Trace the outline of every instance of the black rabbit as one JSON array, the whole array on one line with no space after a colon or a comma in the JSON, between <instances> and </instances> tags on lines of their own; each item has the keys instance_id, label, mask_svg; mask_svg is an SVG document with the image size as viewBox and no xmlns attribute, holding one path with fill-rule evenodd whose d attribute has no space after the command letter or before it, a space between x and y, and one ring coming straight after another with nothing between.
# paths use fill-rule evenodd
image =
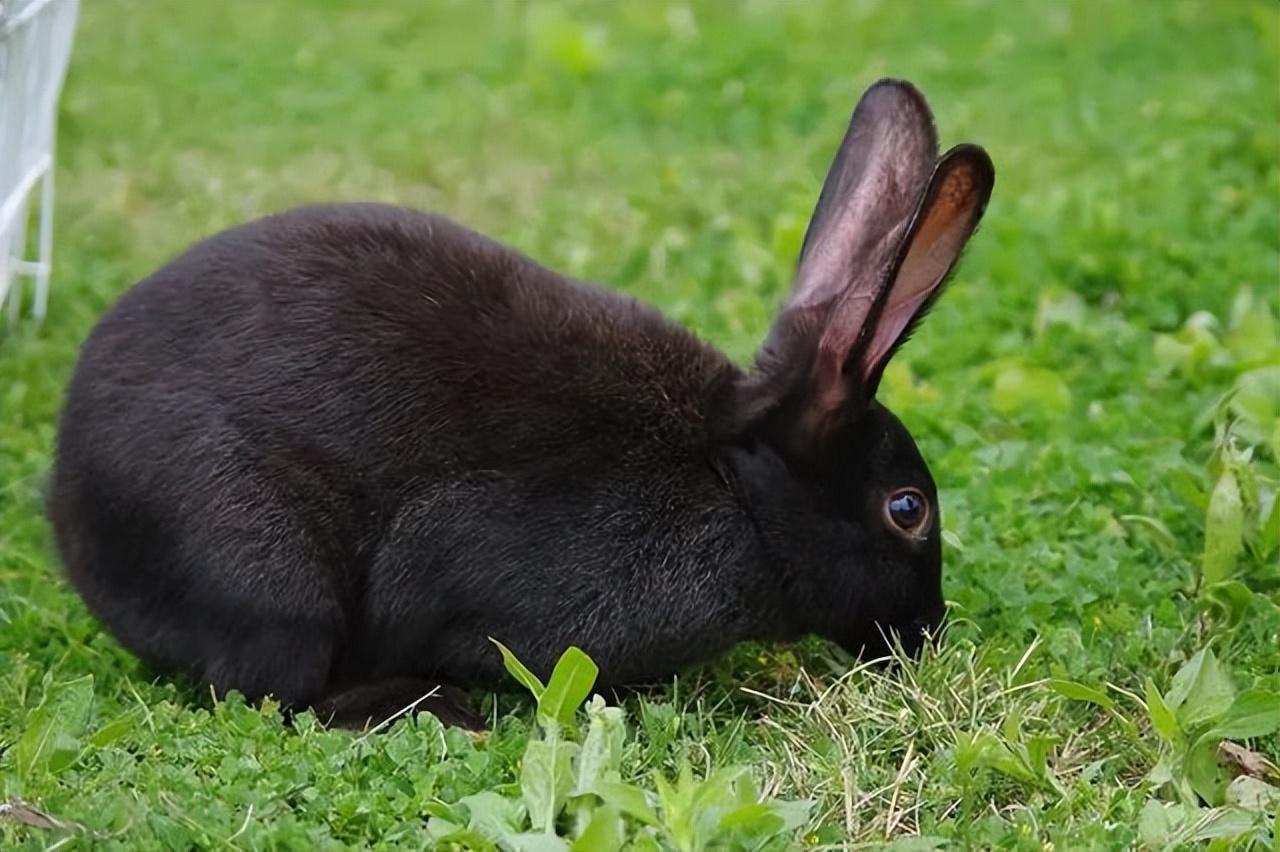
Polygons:
<instances>
[{"instance_id":1,"label":"black rabbit","mask_svg":"<svg viewBox=\"0 0 1280 852\"><path fill-rule=\"evenodd\" d=\"M125 645L152 666L256 698L272 693L288 708L313 708L337 725L386 717L442 684L421 706L451 723L479 726L462 691L503 680L491 635L544 675L567 645L578 644L600 664L602 688L649 681L712 657L740 641L819 634L856 653L883 653L887 632L913 652L943 616L939 514L933 480L906 428L873 397L885 365L936 297L985 209L995 177L982 148L958 145L939 159L932 118L922 95L908 83L882 79L863 95L828 176L804 242L795 286L750 372L634 299L553 272L447 219L382 204L310 205L234 228L197 244L120 297L83 346L60 421L49 509L61 558L88 606Z\"/></svg>"}]
</instances>

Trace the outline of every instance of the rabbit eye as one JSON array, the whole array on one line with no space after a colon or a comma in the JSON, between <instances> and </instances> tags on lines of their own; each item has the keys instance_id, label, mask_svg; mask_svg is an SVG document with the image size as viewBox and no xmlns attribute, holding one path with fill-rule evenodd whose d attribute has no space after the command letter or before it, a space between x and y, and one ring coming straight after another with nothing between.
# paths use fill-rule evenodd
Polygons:
<instances>
[{"instance_id":1,"label":"rabbit eye","mask_svg":"<svg viewBox=\"0 0 1280 852\"><path fill-rule=\"evenodd\" d=\"M927 523L929 515L929 508L927 500L919 490L912 488L904 488L890 494L886 500L885 509L888 520L896 530L914 537L920 535Z\"/></svg>"}]
</instances>

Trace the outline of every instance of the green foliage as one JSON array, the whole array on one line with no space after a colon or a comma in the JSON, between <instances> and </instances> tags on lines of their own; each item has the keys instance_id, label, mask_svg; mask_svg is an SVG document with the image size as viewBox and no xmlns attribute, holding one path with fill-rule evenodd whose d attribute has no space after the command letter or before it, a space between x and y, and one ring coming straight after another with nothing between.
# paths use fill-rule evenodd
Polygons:
<instances>
[{"instance_id":1,"label":"green foliage","mask_svg":"<svg viewBox=\"0 0 1280 852\"><path fill-rule=\"evenodd\" d=\"M808 820L812 803L762 799L747 767L726 767L711 772L705 779L695 779L688 763L684 761L674 782L655 772L653 790L620 780L626 728L622 708L607 706L598 694L586 705L587 729L580 742L574 738L574 716L595 683L597 668L586 654L573 646L562 655L545 687L506 647L496 642L510 674L537 699L541 736L528 741L521 761L519 788L504 796L488 790L462 798L455 805L433 804L426 829L432 839L445 847L500 849L509 852L611 852L646 849L697 852L713 849L778 850Z\"/></svg>"},{"instance_id":2,"label":"green foliage","mask_svg":"<svg viewBox=\"0 0 1280 852\"><path fill-rule=\"evenodd\" d=\"M1163 741L1160 758L1148 776L1158 792L1143 809L1140 831L1143 841L1154 846L1214 839L1242 843L1249 840L1263 843L1278 835L1272 804L1280 801L1280 787L1246 774L1231 780L1218 756L1221 743L1229 738L1250 739L1269 736L1280 730L1280 692L1258 689L1238 691L1210 648L1197 652L1175 675L1164 697L1149 678L1146 685L1146 705L1152 726Z\"/></svg>"},{"instance_id":3,"label":"green foliage","mask_svg":"<svg viewBox=\"0 0 1280 852\"><path fill-rule=\"evenodd\" d=\"M1210 368L1233 381L1232 387L1202 412L1200 419L1214 422L1214 446L1208 465L1209 488L1183 480L1181 497L1192 508L1203 512L1203 549L1194 569L1195 602L1209 621L1199 623L1199 635L1239 631L1249 614L1272 622L1280 609L1277 542L1271 530L1277 502L1277 451L1269 441L1280 424L1280 387L1269 387L1270 374L1280 363L1280 338L1267 304L1256 305L1252 292L1244 291L1235 299L1226 333L1219 338L1217 318L1203 312L1190 317L1176 336L1156 337L1155 350L1163 367L1198 376ZM1280 787L1246 774L1230 779L1218 751L1223 740L1271 737L1280 729L1280 690L1252 688L1240 693L1208 645L1191 656L1175 673L1164 695L1150 676L1144 680L1145 708L1151 728L1162 741L1160 755L1148 777L1159 793L1144 806L1139 830L1143 841L1151 845L1211 841L1222 843L1264 842L1276 836L1274 803L1280 800ZM1071 681L1057 681L1054 686L1065 696L1114 710L1114 701L1099 691ZM1163 541L1169 532L1158 520L1143 518Z\"/></svg>"},{"instance_id":4,"label":"green foliage","mask_svg":"<svg viewBox=\"0 0 1280 852\"><path fill-rule=\"evenodd\" d=\"M549 721L564 725L570 724L576 710L588 696L598 674L598 667L586 654L576 647L570 647L560 659L544 692L538 699L538 713L544 725Z\"/></svg>"},{"instance_id":5,"label":"green foliage","mask_svg":"<svg viewBox=\"0 0 1280 852\"><path fill-rule=\"evenodd\" d=\"M41 771L56 775L75 761L82 748L81 737L88 720L93 694L93 675L86 675L68 682L55 684L46 676L42 701L27 717L25 730L14 746L12 757L15 770L20 778L30 777Z\"/></svg>"},{"instance_id":6,"label":"green foliage","mask_svg":"<svg viewBox=\"0 0 1280 852\"><path fill-rule=\"evenodd\" d=\"M1237 561L1244 547L1244 509L1239 486L1234 472L1229 469L1223 471L1212 491L1206 518L1204 553L1200 575L1205 584L1215 585L1228 579L1234 572Z\"/></svg>"},{"instance_id":7,"label":"green foliage","mask_svg":"<svg viewBox=\"0 0 1280 852\"><path fill-rule=\"evenodd\" d=\"M533 673L517 658L513 652L500 642L491 638L490 641L496 645L502 655L504 666L511 675L530 692L536 701L541 702L546 691L546 687L540 679Z\"/></svg>"},{"instance_id":8,"label":"green foliage","mask_svg":"<svg viewBox=\"0 0 1280 852\"><path fill-rule=\"evenodd\" d=\"M794 844L817 848L1086 848L1265 845L1276 777L1222 774L1224 746L1280 759L1265 703L1280 690L1280 392L1277 387L1280 154L1280 10L1273 1L1104 3L855 2L478 3L116 0L86 4L59 118L57 229L50 319L42 327L0 325L0 848L422 849L438 819L471 833L459 845L480 850L503 833L540 837L551 812L558 841L586 849L712 841L689 805L708 784L725 815L754 802L813 801ZM653 303L745 364L786 291L819 182L859 92L885 73L918 81L936 110L943 146L969 139L988 146L999 174L991 206L952 286L887 371L881 395L915 434L940 488L950 623L943 649L890 671L861 667L822 642L749 647L615 707L576 712L581 686L553 699L486 696L493 732L475 739L422 715L366 737L324 730L305 714L288 727L277 712L155 676L104 633L59 575L40 505L56 415L79 342L114 296L200 236L287 205L370 198L442 211L559 269Z\"/></svg>"},{"instance_id":9,"label":"green foliage","mask_svg":"<svg viewBox=\"0 0 1280 852\"><path fill-rule=\"evenodd\" d=\"M1211 587L1209 597L1229 612L1240 603L1240 588L1222 586L1249 562L1274 568L1280 561L1280 441L1280 326L1269 303L1247 288L1237 293L1225 324L1206 311L1197 312L1173 335L1158 335L1153 346L1162 371L1179 373L1194 383L1205 383L1212 374L1230 386L1199 414L1198 421L1214 423L1215 441L1209 472L1213 484L1206 497L1192 487L1190 503L1205 510L1203 555L1199 567L1199 580ZM1272 570L1264 585L1272 591L1280 584L1279 572Z\"/></svg>"}]
</instances>

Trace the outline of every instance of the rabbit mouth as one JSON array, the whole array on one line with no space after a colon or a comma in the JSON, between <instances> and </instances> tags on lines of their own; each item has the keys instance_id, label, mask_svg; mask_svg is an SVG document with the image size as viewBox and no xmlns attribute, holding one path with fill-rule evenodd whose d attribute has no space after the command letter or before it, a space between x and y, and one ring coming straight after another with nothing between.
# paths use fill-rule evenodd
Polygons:
<instances>
[{"instance_id":1,"label":"rabbit mouth","mask_svg":"<svg viewBox=\"0 0 1280 852\"><path fill-rule=\"evenodd\" d=\"M850 641L841 643L848 652L863 661L871 662L876 661L890 662L900 654L913 659L920 656L926 645L939 646L945 612L940 614L924 616L911 620L902 626L873 624L870 630L862 633Z\"/></svg>"}]
</instances>

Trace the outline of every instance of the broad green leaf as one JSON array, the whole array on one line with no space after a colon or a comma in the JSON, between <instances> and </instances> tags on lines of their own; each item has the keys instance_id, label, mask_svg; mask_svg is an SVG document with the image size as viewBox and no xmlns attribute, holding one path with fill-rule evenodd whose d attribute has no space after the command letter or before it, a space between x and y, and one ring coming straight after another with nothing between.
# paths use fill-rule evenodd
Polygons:
<instances>
[{"instance_id":1,"label":"broad green leaf","mask_svg":"<svg viewBox=\"0 0 1280 852\"><path fill-rule=\"evenodd\" d=\"M593 794L598 783L605 780L615 781L619 780L623 744L625 739L625 722L621 708L604 706L603 700L598 695L588 706L589 727L577 760L577 769L573 795Z\"/></svg>"},{"instance_id":2,"label":"broad green leaf","mask_svg":"<svg viewBox=\"0 0 1280 852\"><path fill-rule=\"evenodd\" d=\"M1062 414L1071 407L1071 394L1066 384L1057 373L1046 368L1016 365L1003 368L995 378L992 393L992 405L999 414L1012 415L1028 409L1037 409L1049 414Z\"/></svg>"},{"instance_id":3,"label":"broad green leaf","mask_svg":"<svg viewBox=\"0 0 1280 852\"><path fill-rule=\"evenodd\" d=\"M955 739L955 745L952 752L952 758L958 770L963 774L972 776L975 770L988 766L987 756L993 747L994 739L989 733L981 731L974 733L963 731L957 731Z\"/></svg>"},{"instance_id":4,"label":"broad green leaf","mask_svg":"<svg viewBox=\"0 0 1280 852\"><path fill-rule=\"evenodd\" d=\"M689 770L686 764L681 765L679 781L673 785L659 772L655 772L653 776L663 819L663 825L678 849L688 849L692 847L694 834L693 819L687 800L691 783Z\"/></svg>"},{"instance_id":5,"label":"broad green leaf","mask_svg":"<svg viewBox=\"0 0 1280 852\"><path fill-rule=\"evenodd\" d=\"M666 852L657 835L657 829L648 826L639 834L631 838L625 847L625 852Z\"/></svg>"},{"instance_id":6,"label":"broad green leaf","mask_svg":"<svg viewBox=\"0 0 1280 852\"><path fill-rule=\"evenodd\" d=\"M569 852L570 846L566 841L555 835L542 833L521 833L504 837L503 846L515 852Z\"/></svg>"},{"instance_id":7,"label":"broad green leaf","mask_svg":"<svg viewBox=\"0 0 1280 852\"><path fill-rule=\"evenodd\" d=\"M1150 848L1162 848L1165 840L1181 820L1182 814L1181 806L1175 803L1164 803L1152 798L1144 806L1139 819L1138 828L1139 836Z\"/></svg>"},{"instance_id":8,"label":"broad green leaf","mask_svg":"<svg viewBox=\"0 0 1280 852\"><path fill-rule=\"evenodd\" d=\"M1270 557L1280 546L1280 495L1275 495L1272 500L1269 515L1266 520L1260 526L1258 541L1260 554L1265 559ZM1280 460L1280 418L1278 418L1276 431L1274 437L1276 443L1273 450L1276 454L1276 458Z\"/></svg>"},{"instance_id":9,"label":"broad green leaf","mask_svg":"<svg viewBox=\"0 0 1280 852\"><path fill-rule=\"evenodd\" d=\"M1226 580L1206 587L1204 594L1206 599L1225 616L1226 627L1234 627L1241 622L1255 594L1239 580Z\"/></svg>"},{"instance_id":10,"label":"broad green leaf","mask_svg":"<svg viewBox=\"0 0 1280 852\"><path fill-rule=\"evenodd\" d=\"M1169 372L1182 369L1191 359L1193 352L1193 346L1178 340L1175 336L1166 334L1158 334L1154 336L1153 347L1153 355L1158 366L1162 369Z\"/></svg>"},{"instance_id":11,"label":"broad green leaf","mask_svg":"<svg viewBox=\"0 0 1280 852\"><path fill-rule=\"evenodd\" d=\"M621 849L625 839L625 829L620 810L615 806L606 804L595 810L590 822L576 841L572 844L571 852L616 852Z\"/></svg>"},{"instance_id":12,"label":"broad green leaf","mask_svg":"<svg viewBox=\"0 0 1280 852\"><path fill-rule=\"evenodd\" d=\"M1235 571L1238 559L1244 547L1244 508L1238 482L1233 472L1227 468L1220 476L1212 492L1205 521L1205 535L1201 572L1204 583L1213 584L1228 579Z\"/></svg>"},{"instance_id":13,"label":"broad green leaf","mask_svg":"<svg viewBox=\"0 0 1280 852\"><path fill-rule=\"evenodd\" d=\"M807 823L814 802L807 801L778 801L758 802L740 806L726 812L721 816L718 827L720 833L717 837L725 835L750 839L756 846L770 839L786 837Z\"/></svg>"},{"instance_id":14,"label":"broad green leaf","mask_svg":"<svg viewBox=\"0 0 1280 852\"><path fill-rule=\"evenodd\" d=\"M1145 680L1145 694L1148 712L1153 727L1161 738L1168 742L1173 743L1177 741L1180 735L1179 726L1176 718L1150 677Z\"/></svg>"},{"instance_id":15,"label":"broad green leaf","mask_svg":"<svg viewBox=\"0 0 1280 852\"><path fill-rule=\"evenodd\" d=\"M705 848L717 836L721 814L736 807L741 800L738 788L745 787L745 794L755 800L755 788L746 766L724 767L716 770L700 781L694 781L686 765L682 770L679 783L682 802L680 824L688 843L695 848Z\"/></svg>"},{"instance_id":16,"label":"broad green leaf","mask_svg":"<svg viewBox=\"0 0 1280 852\"><path fill-rule=\"evenodd\" d=\"M1185 768L1187 779L1198 796L1205 802L1214 807L1222 804L1227 778L1226 772L1217 759L1217 740L1211 737L1201 736L1187 753L1185 761Z\"/></svg>"},{"instance_id":17,"label":"broad green leaf","mask_svg":"<svg viewBox=\"0 0 1280 852\"><path fill-rule=\"evenodd\" d=\"M1180 552L1180 544L1177 539L1164 523L1157 518L1145 515L1131 514L1125 514L1117 517L1122 522L1140 528L1155 545L1160 553L1166 556Z\"/></svg>"},{"instance_id":18,"label":"broad green leaf","mask_svg":"<svg viewBox=\"0 0 1280 852\"><path fill-rule=\"evenodd\" d=\"M755 803L761 800L758 788L752 775L748 773L741 776L733 786L733 795L725 804L737 807Z\"/></svg>"},{"instance_id":19,"label":"broad green leaf","mask_svg":"<svg viewBox=\"0 0 1280 852\"><path fill-rule=\"evenodd\" d=\"M1251 443L1263 444L1269 436L1275 420L1280 414L1280 366L1264 366L1244 373L1237 377L1234 387L1235 391L1229 403L1231 410L1240 420L1235 428Z\"/></svg>"},{"instance_id":20,"label":"broad green leaf","mask_svg":"<svg viewBox=\"0 0 1280 852\"><path fill-rule=\"evenodd\" d=\"M734 788L737 781L750 771L746 766L731 766L715 770L706 778L697 784L689 801L690 807L696 811L724 806L734 802Z\"/></svg>"},{"instance_id":21,"label":"broad green leaf","mask_svg":"<svg viewBox=\"0 0 1280 852\"><path fill-rule=\"evenodd\" d=\"M1207 649L1201 649L1185 662L1174 675L1170 687L1165 695L1165 701L1169 709L1176 711L1189 692L1195 679L1199 676L1199 672L1204 660L1204 656Z\"/></svg>"},{"instance_id":22,"label":"broad green leaf","mask_svg":"<svg viewBox=\"0 0 1280 852\"><path fill-rule=\"evenodd\" d=\"M1279 330L1266 299L1256 299L1252 288L1243 288L1235 295L1229 314L1230 331L1224 341L1238 356L1249 357L1276 347Z\"/></svg>"},{"instance_id":23,"label":"broad green leaf","mask_svg":"<svg viewBox=\"0 0 1280 852\"><path fill-rule=\"evenodd\" d=\"M774 815L769 803L763 802L756 802L735 808L721 815L718 827L722 832L762 822L781 828L781 819Z\"/></svg>"},{"instance_id":24,"label":"broad green leaf","mask_svg":"<svg viewBox=\"0 0 1280 852\"><path fill-rule=\"evenodd\" d=\"M467 829L496 843L501 843L509 837L522 831L526 820L525 808L520 801L507 798L491 790L486 790L461 798L458 803L467 808L469 817Z\"/></svg>"},{"instance_id":25,"label":"broad green leaf","mask_svg":"<svg viewBox=\"0 0 1280 852\"><path fill-rule=\"evenodd\" d=\"M774 813L781 818L783 824L782 833L785 834L798 830L808 822L816 804L812 799L782 801L776 800L770 803Z\"/></svg>"},{"instance_id":26,"label":"broad green leaf","mask_svg":"<svg viewBox=\"0 0 1280 852\"><path fill-rule=\"evenodd\" d=\"M35 771L46 770L56 774L74 762L81 752L80 738L88 722L94 695L94 680L91 674L59 684L47 679L41 703L27 717L23 731L13 748L15 765L20 776L28 779Z\"/></svg>"},{"instance_id":27,"label":"broad green leaf","mask_svg":"<svg viewBox=\"0 0 1280 852\"><path fill-rule=\"evenodd\" d=\"M1148 782L1156 786L1173 783L1173 753L1167 751L1162 753L1146 776Z\"/></svg>"},{"instance_id":28,"label":"broad green leaf","mask_svg":"<svg viewBox=\"0 0 1280 852\"><path fill-rule=\"evenodd\" d=\"M467 821L467 814L465 808L457 804L452 804L437 800L427 803L423 808L424 812L430 817L461 825Z\"/></svg>"},{"instance_id":29,"label":"broad green leaf","mask_svg":"<svg viewBox=\"0 0 1280 852\"><path fill-rule=\"evenodd\" d=\"M1237 696L1226 713L1224 719L1214 726L1211 732L1216 739L1241 739L1265 736L1280 730L1280 693L1259 689L1249 689Z\"/></svg>"},{"instance_id":30,"label":"broad green leaf","mask_svg":"<svg viewBox=\"0 0 1280 852\"><path fill-rule=\"evenodd\" d=\"M598 675L598 668L588 655L579 648L572 646L566 650L557 663L549 680L545 691L538 700L538 711L540 716L564 726L571 725L576 711L588 697Z\"/></svg>"},{"instance_id":31,"label":"broad green leaf","mask_svg":"<svg viewBox=\"0 0 1280 852\"><path fill-rule=\"evenodd\" d=\"M1174 711L1183 730L1189 731L1202 724L1216 720L1226 712L1234 700L1234 688L1228 676L1224 673L1211 648L1206 647L1194 655L1175 675L1167 696L1168 706Z\"/></svg>"},{"instance_id":32,"label":"broad green leaf","mask_svg":"<svg viewBox=\"0 0 1280 852\"><path fill-rule=\"evenodd\" d=\"M1000 734L1006 742L1015 742L1020 738L1023 713L1023 708L1015 705L1001 722L1000 729Z\"/></svg>"},{"instance_id":33,"label":"broad green leaf","mask_svg":"<svg viewBox=\"0 0 1280 852\"><path fill-rule=\"evenodd\" d=\"M1071 290L1054 288L1054 290L1043 292L1038 301L1035 323L1036 334L1042 334L1048 327L1058 324L1067 326L1077 331L1085 327L1087 320L1087 309L1084 299L1077 293Z\"/></svg>"},{"instance_id":34,"label":"broad green leaf","mask_svg":"<svg viewBox=\"0 0 1280 852\"><path fill-rule=\"evenodd\" d=\"M1186 809L1192 809L1200 807L1200 801L1192 786L1185 776L1185 766L1181 772L1181 776L1174 779L1173 787L1178 799Z\"/></svg>"},{"instance_id":35,"label":"broad green leaf","mask_svg":"<svg viewBox=\"0 0 1280 852\"><path fill-rule=\"evenodd\" d=\"M428 821L427 832L431 839L437 842L429 848L435 848L444 843L455 844L458 848L465 849L469 852L499 852L499 847L488 838L476 832L467 829L454 826L446 821L433 819Z\"/></svg>"},{"instance_id":36,"label":"broad green leaf","mask_svg":"<svg viewBox=\"0 0 1280 852\"><path fill-rule=\"evenodd\" d=\"M593 26L567 13L555 4L533 4L527 21L531 46L544 61L549 60L576 78L588 78L610 65L612 54L605 29Z\"/></svg>"},{"instance_id":37,"label":"broad green leaf","mask_svg":"<svg viewBox=\"0 0 1280 852\"><path fill-rule=\"evenodd\" d=\"M1064 795L1065 791L1061 786L1056 774L1049 770L1049 756L1053 748L1060 741L1060 737L1044 734L1036 734L1026 738L1025 742L1017 744L1016 748L1020 757L1036 776L1040 783L1053 789Z\"/></svg>"},{"instance_id":38,"label":"broad green leaf","mask_svg":"<svg viewBox=\"0 0 1280 852\"><path fill-rule=\"evenodd\" d=\"M1024 758L1013 751L1004 743L998 743L998 748L991 750L989 766L994 769L1018 780L1030 783L1041 781L1034 769L1029 766Z\"/></svg>"},{"instance_id":39,"label":"broad green leaf","mask_svg":"<svg viewBox=\"0 0 1280 852\"><path fill-rule=\"evenodd\" d=\"M1225 799L1227 804L1253 811L1266 812L1280 805L1280 788L1248 775L1242 775L1232 780L1226 788Z\"/></svg>"},{"instance_id":40,"label":"broad green leaf","mask_svg":"<svg viewBox=\"0 0 1280 852\"><path fill-rule=\"evenodd\" d=\"M967 774L972 774L973 770L981 768L992 769L1020 781L1038 784L1041 780L1027 763L1024 757L1016 754L1003 742L990 731L979 731L973 734L961 732L957 735L957 743L953 754L957 767Z\"/></svg>"},{"instance_id":41,"label":"broad green leaf","mask_svg":"<svg viewBox=\"0 0 1280 852\"><path fill-rule=\"evenodd\" d=\"M96 748L102 747L118 740L125 736L137 726L138 718L135 713L130 712L102 726L89 738L89 743Z\"/></svg>"},{"instance_id":42,"label":"broad green leaf","mask_svg":"<svg viewBox=\"0 0 1280 852\"><path fill-rule=\"evenodd\" d=\"M1060 679L1054 679L1049 682L1053 689L1060 694L1071 699L1089 702L1112 711L1115 707L1115 701L1103 692L1078 682Z\"/></svg>"},{"instance_id":43,"label":"broad green leaf","mask_svg":"<svg viewBox=\"0 0 1280 852\"><path fill-rule=\"evenodd\" d=\"M1196 827L1189 839L1193 841L1204 841L1222 838L1236 838L1250 833L1256 827L1257 816L1249 812L1232 808L1215 808L1200 812L1196 821Z\"/></svg>"},{"instance_id":44,"label":"broad green leaf","mask_svg":"<svg viewBox=\"0 0 1280 852\"><path fill-rule=\"evenodd\" d=\"M644 790L632 784L604 781L596 785L596 794L608 805L612 805L625 814L646 824L655 826L659 824L657 815L649 802Z\"/></svg>"},{"instance_id":45,"label":"broad green leaf","mask_svg":"<svg viewBox=\"0 0 1280 852\"><path fill-rule=\"evenodd\" d=\"M1205 483L1201 481L1198 473L1186 468L1175 467L1168 471L1166 478L1166 483L1174 494L1189 508L1202 515L1207 512L1209 496Z\"/></svg>"},{"instance_id":46,"label":"broad green leaf","mask_svg":"<svg viewBox=\"0 0 1280 852\"><path fill-rule=\"evenodd\" d=\"M546 689L539 678L523 665L513 653L504 644L489 636L491 642L500 650L506 670L531 693L535 699L540 701Z\"/></svg>"},{"instance_id":47,"label":"broad green leaf","mask_svg":"<svg viewBox=\"0 0 1280 852\"><path fill-rule=\"evenodd\" d=\"M520 776L521 794L534 829L548 833L554 833L555 821L563 806L573 785L572 760L578 748L577 744L561 740L555 732L549 732L547 739L528 741L522 762Z\"/></svg>"},{"instance_id":48,"label":"broad green leaf","mask_svg":"<svg viewBox=\"0 0 1280 852\"><path fill-rule=\"evenodd\" d=\"M428 836L437 839L442 839L458 833L464 830L459 824L451 821L442 817L432 816L427 820L426 829Z\"/></svg>"}]
</instances>

